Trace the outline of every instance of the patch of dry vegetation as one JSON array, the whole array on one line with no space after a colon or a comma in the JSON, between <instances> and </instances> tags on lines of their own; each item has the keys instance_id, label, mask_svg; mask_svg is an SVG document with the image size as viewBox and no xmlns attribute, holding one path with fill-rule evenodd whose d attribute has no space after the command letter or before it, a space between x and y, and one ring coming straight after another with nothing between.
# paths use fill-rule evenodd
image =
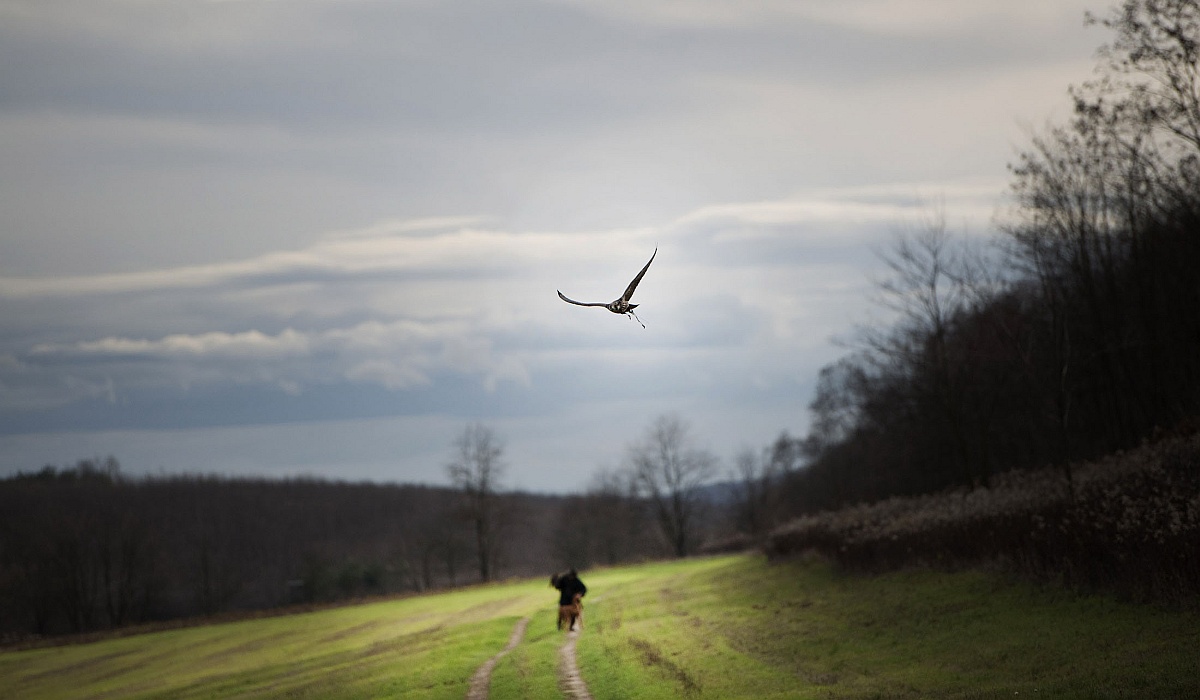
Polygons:
<instances>
[{"instance_id":1,"label":"patch of dry vegetation","mask_svg":"<svg viewBox=\"0 0 1200 700\"><path fill-rule=\"evenodd\" d=\"M801 517L771 533L765 548L775 558L814 550L850 570L881 571L916 565L952 568L996 564L1040 580L1058 581L1077 589L1111 591L1131 599L1165 601L1193 598L1200 588L1200 432L1163 438L1135 449L1072 468L1070 481L1056 468L1003 474L988 489L956 490L927 496L897 498Z\"/></svg>"}]
</instances>

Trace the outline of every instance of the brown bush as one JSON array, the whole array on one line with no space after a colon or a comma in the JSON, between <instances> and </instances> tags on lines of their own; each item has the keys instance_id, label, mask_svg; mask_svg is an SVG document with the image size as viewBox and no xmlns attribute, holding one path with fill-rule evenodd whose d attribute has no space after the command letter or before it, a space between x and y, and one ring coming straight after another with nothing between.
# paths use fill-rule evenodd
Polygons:
<instances>
[{"instance_id":1,"label":"brown bush","mask_svg":"<svg viewBox=\"0 0 1200 700\"><path fill-rule=\"evenodd\" d=\"M874 572L915 565L951 568L995 564L1040 580L1059 581L1073 588L1111 591L1139 600L1171 600L1200 594L1200 434L1171 436L1095 462L1075 466L1070 484L1059 469L1004 473L988 489L958 490L934 495L893 499L802 517L772 532L765 546L770 556L787 556L813 550L849 569Z\"/></svg>"}]
</instances>

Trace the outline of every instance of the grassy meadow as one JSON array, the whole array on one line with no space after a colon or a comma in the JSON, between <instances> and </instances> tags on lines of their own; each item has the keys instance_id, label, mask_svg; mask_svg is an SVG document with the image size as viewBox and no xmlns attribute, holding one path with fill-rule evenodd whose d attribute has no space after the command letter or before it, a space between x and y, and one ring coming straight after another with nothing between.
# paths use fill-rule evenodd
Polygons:
<instances>
[{"instance_id":1,"label":"grassy meadow","mask_svg":"<svg viewBox=\"0 0 1200 700\"><path fill-rule=\"evenodd\" d=\"M855 698L1000 697L1079 698L1200 696L1200 614L1124 604L1104 597L1080 597L979 572L947 574L915 569L877 576L842 575L820 560L769 563L759 556L738 555L594 570L582 574L589 587L584 630L578 640L578 665L592 695L601 698ZM491 682L492 698L562 698L557 676L562 635L555 630L555 593L542 579L500 583L448 592L297 614L148 633L83 644L0 652L0 696L22 698L214 698L237 697L340 698L463 698L474 670L503 647L519 618L532 618L523 642L497 664Z\"/></svg>"}]
</instances>

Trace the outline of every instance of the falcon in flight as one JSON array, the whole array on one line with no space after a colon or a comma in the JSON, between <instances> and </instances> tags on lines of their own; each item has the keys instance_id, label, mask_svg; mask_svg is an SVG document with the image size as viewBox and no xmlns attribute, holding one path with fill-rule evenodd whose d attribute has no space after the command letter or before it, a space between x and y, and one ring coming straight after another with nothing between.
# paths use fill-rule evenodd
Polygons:
<instances>
[{"instance_id":1,"label":"falcon in flight","mask_svg":"<svg viewBox=\"0 0 1200 700\"><path fill-rule=\"evenodd\" d=\"M557 294L563 301L580 306L590 306L603 307L616 314L626 314L632 319L636 319L645 328L643 324L633 311L638 305L629 303L631 298L657 253L657 247L647 263L630 283L622 296L614 301L607 303L596 302L586 303L573 300L564 295L560 290Z\"/></svg>"}]
</instances>

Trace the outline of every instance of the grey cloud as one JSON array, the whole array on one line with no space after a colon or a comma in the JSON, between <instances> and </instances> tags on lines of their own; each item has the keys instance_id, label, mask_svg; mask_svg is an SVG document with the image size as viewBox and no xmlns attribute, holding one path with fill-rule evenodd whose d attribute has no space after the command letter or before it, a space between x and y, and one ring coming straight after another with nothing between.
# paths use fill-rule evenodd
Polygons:
<instances>
[{"instance_id":1,"label":"grey cloud","mask_svg":"<svg viewBox=\"0 0 1200 700\"><path fill-rule=\"evenodd\" d=\"M570 283L575 294L614 295L649 249L660 244L668 249L639 291L640 299L658 294L660 309L702 307L729 289L729 299L754 302L737 271L792 265L798 270L832 262L862 264L864 243L883 238L899 217L923 211L920 202L873 194L878 201L864 209L862 193L843 196L827 192L815 198L708 207L659 228L567 234L504 232L470 226L428 227L396 222L330 235L308 247L219 264L129 273L53 278L0 278L0 295L13 313L6 319L0 350L21 354L40 346L55 349L42 356L73 357L65 348L98 356L103 350L131 356L151 351L262 346L283 347L293 334L328 339L377 327L395 328L404 321L437 330L471 325L483 339L510 332L516 346L525 349L564 335L543 321L545 312L562 312L550 291ZM595 333L598 318L585 312L567 317L573 332ZM730 328L730 338L744 334Z\"/></svg>"},{"instance_id":2,"label":"grey cloud","mask_svg":"<svg viewBox=\"0 0 1200 700\"><path fill-rule=\"evenodd\" d=\"M256 331L234 333L214 331L196 335L176 334L155 339L112 337L65 344L39 344L20 358L22 365L61 372L64 376L81 378L74 397L84 399L96 396L95 384L107 380L110 393L133 387L209 384L259 384L297 394L307 386L342 383L379 385L392 391L433 384L433 376L449 373L480 377L483 384L494 389L500 381L528 382L528 370L515 358L494 356L491 340L460 324L426 324L410 321L383 322L371 321L357 326L312 333L287 329L273 336ZM111 379L119 378L115 390Z\"/></svg>"},{"instance_id":3,"label":"grey cloud","mask_svg":"<svg viewBox=\"0 0 1200 700\"><path fill-rule=\"evenodd\" d=\"M702 25L630 24L621 20L630 15L591 14L571 5L558 3L476 4L362 3L276 3L252 12L234 3L75 4L84 17L113 13L117 20L86 22L52 9L11 14L0 32L0 58L10 68L3 103L6 109L57 109L118 114L169 115L205 121L245 120L323 130L369 125L388 131L402 125L431 132L462 129L530 133L548 126L575 131L654 112L677 113L714 106L697 100L695 76L712 75L863 83L1018 61L1045 61L1047 51L1064 51L1061 43L1031 41L1022 55L996 39L996 26L969 23L987 11L968 15L968 34L936 31L914 37L877 32L861 23L835 21L837 13L799 11L794 21L741 24L733 4L724 6L722 15L735 21Z\"/></svg>"},{"instance_id":4,"label":"grey cloud","mask_svg":"<svg viewBox=\"0 0 1200 700\"><path fill-rule=\"evenodd\" d=\"M598 7L558 3L64 3L8 4L0 29L0 158L9 165L0 194L5 227L20 236L0 243L0 266L49 274L91 270L125 271L242 257L316 240L322 230L389 217L485 211L512 227L570 229L652 222L716 201L782 196L798 186L935 176L963 157L1003 169L1004 137L981 138L978 114L1008 123L989 91L986 105L959 93L991 76L1091 51L1029 31L922 35L882 34L801 11L787 21L736 22L737 15L765 16L753 7L717 4L719 23L649 23ZM940 123L915 140L899 122L935 122L941 109L914 81L942 86L947 75L964 84L947 101L972 105L949 131ZM1004 3L977 10L984 17L1004 17ZM949 142L931 147L926 139L943 133Z\"/></svg>"},{"instance_id":5,"label":"grey cloud","mask_svg":"<svg viewBox=\"0 0 1200 700\"><path fill-rule=\"evenodd\" d=\"M185 11L175 3L114 7L127 24L102 28L67 18L11 17L0 34L0 59L19 69L9 78L4 103L9 109L51 108L120 114L172 115L220 121L232 118L323 129L365 125L393 128L399 123L432 131L467 125L488 130L576 120L594 123L649 102L620 102L602 94L603 75L574 75L572 70L618 61L630 44L615 45L596 23L581 22L567 7L478 5L467 11L445 5L384 3L274 4L269 27L231 3L194 4ZM203 17L200 23L244 29L245 41L229 41L201 32L188 38L189 13ZM182 35L178 42L161 40L159 33Z\"/></svg>"}]
</instances>

